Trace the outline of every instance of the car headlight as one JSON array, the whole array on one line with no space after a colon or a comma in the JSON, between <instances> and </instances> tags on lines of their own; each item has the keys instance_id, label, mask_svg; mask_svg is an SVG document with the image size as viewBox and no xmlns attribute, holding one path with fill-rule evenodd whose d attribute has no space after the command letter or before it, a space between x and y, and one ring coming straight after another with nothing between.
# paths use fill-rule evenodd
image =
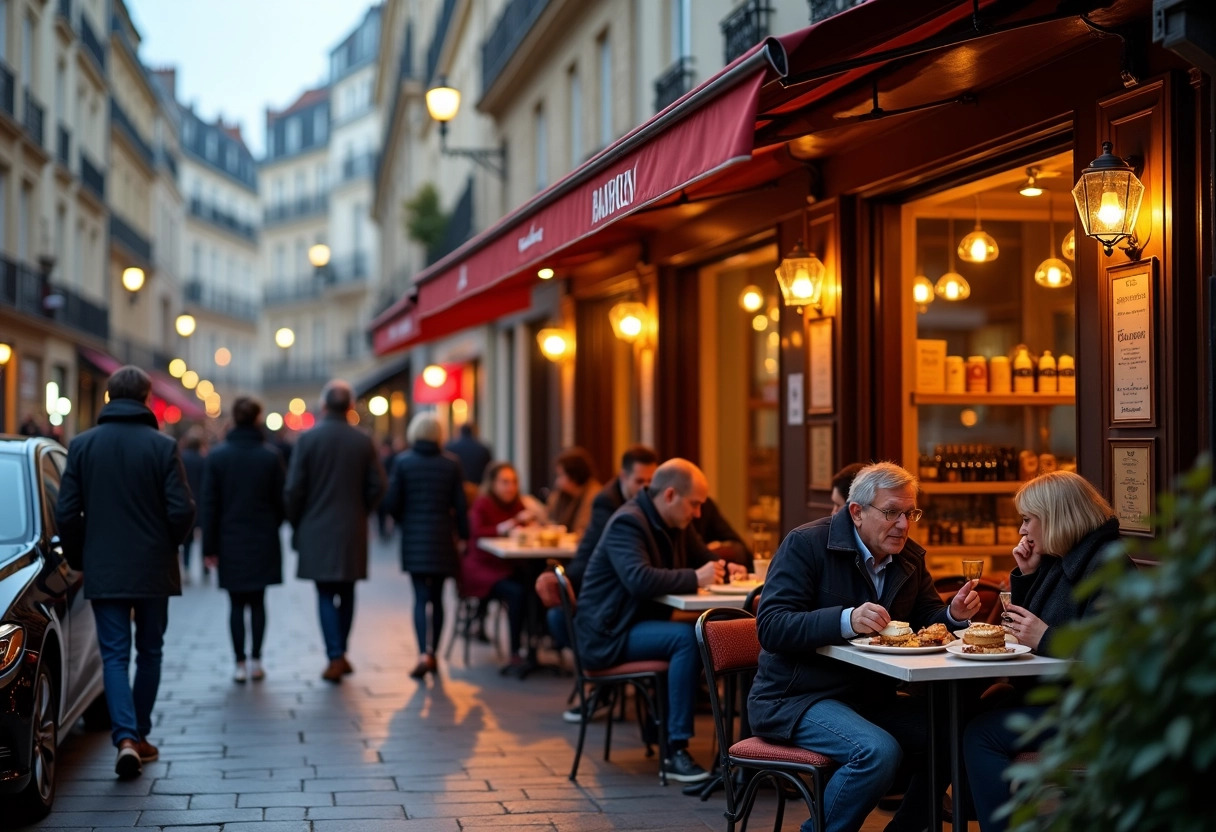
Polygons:
<instances>
[{"instance_id":1,"label":"car headlight","mask_svg":"<svg viewBox=\"0 0 1216 832\"><path fill-rule=\"evenodd\" d=\"M24 629L18 624L0 624L0 673L7 671L19 660L23 652L24 640Z\"/></svg>"}]
</instances>

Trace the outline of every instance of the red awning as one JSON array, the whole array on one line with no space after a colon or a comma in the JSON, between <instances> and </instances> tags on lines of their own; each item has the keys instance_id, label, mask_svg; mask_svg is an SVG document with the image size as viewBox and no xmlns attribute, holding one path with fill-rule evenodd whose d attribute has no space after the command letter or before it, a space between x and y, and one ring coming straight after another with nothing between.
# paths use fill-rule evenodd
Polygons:
<instances>
[{"instance_id":1,"label":"red awning","mask_svg":"<svg viewBox=\"0 0 1216 832\"><path fill-rule=\"evenodd\" d=\"M177 406L184 418L195 419L202 419L206 417L206 411L193 396L182 388L178 382L170 377L155 371L146 371L151 379L153 396L163 401L168 405ZM112 374L124 365L117 359L103 352L79 346L79 353L88 362L107 374Z\"/></svg>"},{"instance_id":2,"label":"red awning","mask_svg":"<svg viewBox=\"0 0 1216 832\"><path fill-rule=\"evenodd\" d=\"M791 88L768 83L841 61L923 41L968 17L973 3L956 0L870 0L795 33L768 39L572 173L417 276L414 296L404 298L372 322L375 351L381 354L527 308L538 268L550 264L585 240L607 241L615 224L640 211L704 193L753 188L797 167L797 161L770 152L775 142L758 135L765 128L851 84L890 58L877 58L850 70L829 73ZM980 0L981 8L996 0Z\"/></svg>"},{"instance_id":3,"label":"red awning","mask_svg":"<svg viewBox=\"0 0 1216 832\"><path fill-rule=\"evenodd\" d=\"M463 398L463 383L464 365L459 363L442 363L434 366L440 366L445 372L442 382L433 386L427 381L425 370L415 376L412 391L414 404L420 405L433 404L449 404L459 398Z\"/></svg>"}]
</instances>

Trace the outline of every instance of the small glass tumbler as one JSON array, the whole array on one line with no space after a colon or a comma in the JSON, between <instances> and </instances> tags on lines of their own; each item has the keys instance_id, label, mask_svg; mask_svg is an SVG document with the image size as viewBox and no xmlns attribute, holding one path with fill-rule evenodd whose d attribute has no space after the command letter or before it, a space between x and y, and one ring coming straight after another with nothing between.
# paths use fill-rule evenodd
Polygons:
<instances>
[{"instance_id":1,"label":"small glass tumbler","mask_svg":"<svg viewBox=\"0 0 1216 832\"><path fill-rule=\"evenodd\" d=\"M982 577L984 563L983 560L976 560L964 559L962 562L962 574L965 580L970 581L977 581Z\"/></svg>"}]
</instances>

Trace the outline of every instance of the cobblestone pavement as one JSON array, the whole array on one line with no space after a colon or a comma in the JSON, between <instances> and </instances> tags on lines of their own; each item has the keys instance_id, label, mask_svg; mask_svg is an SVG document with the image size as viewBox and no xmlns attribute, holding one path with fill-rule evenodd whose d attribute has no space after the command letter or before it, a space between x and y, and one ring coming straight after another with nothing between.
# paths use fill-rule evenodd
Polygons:
<instances>
[{"instance_id":1,"label":"cobblestone pavement","mask_svg":"<svg viewBox=\"0 0 1216 832\"><path fill-rule=\"evenodd\" d=\"M375 543L369 581L360 583L350 658L357 672L335 687L318 678L325 664L312 585L292 579L268 592L268 633L263 655L268 678L259 683L233 683L226 594L199 580L197 562L193 581L171 605L162 681L151 740L161 748L160 761L145 765L142 778L120 783L113 774L114 752L107 733L74 732L62 745L55 812L34 828L76 831L140 828L275 832L387 832L673 830L725 830L721 791L705 802L681 795L679 784L660 786L655 761L646 759L636 729L624 724L614 731L611 762L602 761L603 723L591 727L577 785L567 779L578 730L560 719L571 680L538 674L523 680L499 677L493 648L476 644L467 668L457 648L436 679L419 684L407 676L418 658L410 617L412 600L408 579L400 573L392 544ZM691 751L707 767L711 759L712 721L702 714ZM751 827L772 829L774 800L763 794ZM796 830L804 815L794 803L783 829ZM866 832L880 830L890 816L876 810ZM285 575L294 575L294 554L285 558Z\"/></svg>"}]
</instances>

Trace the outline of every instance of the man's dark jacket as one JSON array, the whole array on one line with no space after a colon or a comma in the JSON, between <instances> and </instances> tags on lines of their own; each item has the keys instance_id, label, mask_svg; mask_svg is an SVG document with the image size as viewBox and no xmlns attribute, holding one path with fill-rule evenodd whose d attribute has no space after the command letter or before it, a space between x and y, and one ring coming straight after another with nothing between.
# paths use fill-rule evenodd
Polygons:
<instances>
[{"instance_id":1,"label":"man's dark jacket","mask_svg":"<svg viewBox=\"0 0 1216 832\"><path fill-rule=\"evenodd\" d=\"M180 452L187 483L192 497L200 510L196 515L195 527L201 527L203 519L201 509L206 460L204 456L197 451L190 448L185 448Z\"/></svg>"},{"instance_id":2,"label":"man's dark jacket","mask_svg":"<svg viewBox=\"0 0 1216 832\"><path fill-rule=\"evenodd\" d=\"M256 591L282 582L280 527L285 518L283 499L285 468L279 451L265 441L260 430L252 426L237 426L229 432L224 443L212 449L206 458L202 492L200 496L204 555L219 555L219 586L226 590L240 592Z\"/></svg>"},{"instance_id":3,"label":"man's dark jacket","mask_svg":"<svg viewBox=\"0 0 1216 832\"><path fill-rule=\"evenodd\" d=\"M759 640L762 647L757 674L749 698L748 711L753 733L769 740L789 741L806 709L823 698L853 704L876 702L894 694L894 680L816 653L817 647L844 644L840 624L842 610L868 601L881 604L894 619L908 621L914 630L935 622L950 623L924 561L925 550L911 539L887 566L882 597L877 596L867 571L848 510L794 529L782 542L770 565L757 618Z\"/></svg>"},{"instance_id":4,"label":"man's dark jacket","mask_svg":"<svg viewBox=\"0 0 1216 832\"><path fill-rule=\"evenodd\" d=\"M72 440L56 508L58 530L71 564L85 573L84 590L88 599L123 599L156 598L182 594L178 549L193 529L195 509L175 440L159 432L156 417L143 403L129 399L114 399L102 408L96 426Z\"/></svg>"},{"instance_id":5,"label":"man's dark jacket","mask_svg":"<svg viewBox=\"0 0 1216 832\"><path fill-rule=\"evenodd\" d=\"M459 437L447 443L444 449L453 455L460 461L465 481L475 484L480 485L485 471L492 459L492 454L488 446L471 434L462 433Z\"/></svg>"},{"instance_id":6,"label":"man's dark jacket","mask_svg":"<svg viewBox=\"0 0 1216 832\"><path fill-rule=\"evenodd\" d=\"M456 538L467 540L469 536L468 510L460 462L456 458L442 452L435 441L419 440L414 442L410 450L397 456L385 504L401 531L401 564L404 571L417 574L456 576L459 572L460 562L456 547Z\"/></svg>"},{"instance_id":7,"label":"man's dark jacket","mask_svg":"<svg viewBox=\"0 0 1216 832\"><path fill-rule=\"evenodd\" d=\"M590 669L606 668L621 662L630 628L641 620L663 620L669 618L671 609L651 600L665 594L683 594L696 592L698 585L695 569L705 563L705 559L687 549L687 530L668 528L660 516L648 491L644 489L613 514L590 560L584 578L574 622L582 663Z\"/></svg>"},{"instance_id":8,"label":"man's dark jacket","mask_svg":"<svg viewBox=\"0 0 1216 832\"><path fill-rule=\"evenodd\" d=\"M348 423L344 414L327 413L315 426L301 435L292 454L285 487L284 499L287 516L293 527L293 542L298 554L298 578L320 582L351 582L367 578L368 536L368 516L374 511L385 491L385 476L373 441Z\"/></svg>"}]
</instances>

